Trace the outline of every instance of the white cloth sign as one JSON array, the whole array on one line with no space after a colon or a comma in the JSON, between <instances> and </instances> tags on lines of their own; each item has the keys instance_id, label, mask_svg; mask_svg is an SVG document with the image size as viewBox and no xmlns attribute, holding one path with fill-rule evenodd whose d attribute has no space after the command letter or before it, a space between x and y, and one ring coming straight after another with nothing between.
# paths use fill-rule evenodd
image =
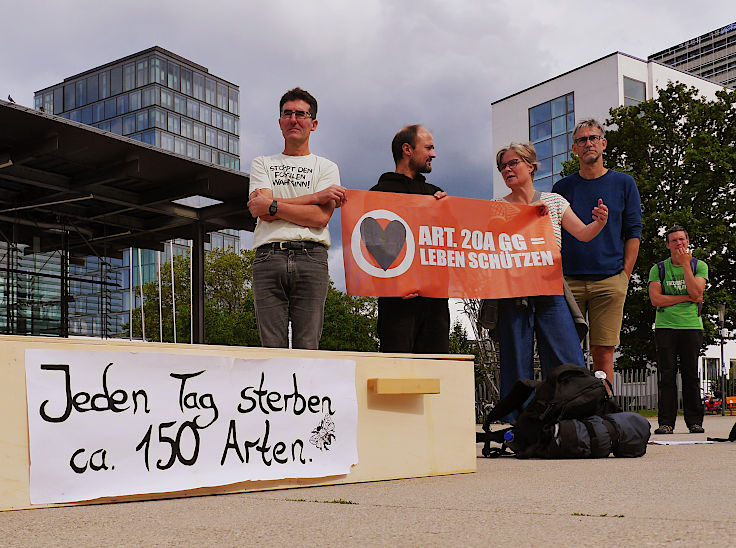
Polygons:
<instances>
[{"instance_id":1,"label":"white cloth sign","mask_svg":"<svg viewBox=\"0 0 736 548\"><path fill-rule=\"evenodd\" d=\"M357 409L354 360L283 358L255 360L197 355L94 351L27 350L25 355L31 465L30 470L30 498L32 504L68 502L123 495L177 491L254 480L322 477L348 474L352 465L357 463Z\"/></svg>"}]
</instances>

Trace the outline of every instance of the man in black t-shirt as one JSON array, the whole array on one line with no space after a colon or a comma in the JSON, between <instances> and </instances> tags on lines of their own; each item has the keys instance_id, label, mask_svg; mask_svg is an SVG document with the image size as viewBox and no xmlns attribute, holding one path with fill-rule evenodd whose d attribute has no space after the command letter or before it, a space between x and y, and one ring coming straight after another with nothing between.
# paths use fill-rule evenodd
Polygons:
<instances>
[{"instance_id":1,"label":"man in black t-shirt","mask_svg":"<svg viewBox=\"0 0 736 548\"><path fill-rule=\"evenodd\" d=\"M447 299L423 297L414 293L393 297L379 297L378 302L378 332L381 352L390 352L432 354L449 354L449 339L450 319ZM428 195L432 195L439 200L447 195L438 187L427 182L423 174L430 173L432 160L436 157L433 140L431 133L420 125L411 125L405 127L397 133L392 142L392 152L396 166L395 171L382 174L377 184L369 190L376 191Z\"/></svg>"}]
</instances>

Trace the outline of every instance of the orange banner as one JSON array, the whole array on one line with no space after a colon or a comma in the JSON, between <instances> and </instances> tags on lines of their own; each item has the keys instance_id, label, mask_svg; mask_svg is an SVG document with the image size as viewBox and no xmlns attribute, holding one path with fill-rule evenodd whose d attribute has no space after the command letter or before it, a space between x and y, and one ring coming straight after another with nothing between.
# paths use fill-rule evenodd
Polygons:
<instances>
[{"instance_id":1,"label":"orange banner","mask_svg":"<svg viewBox=\"0 0 736 548\"><path fill-rule=\"evenodd\" d=\"M347 294L361 296L403 296L413 293L429 297L478 298L501 298L540 295L563 294L560 251L556 244L549 216L539 216L537 207L491 201L452 197L437 200L432 196L348 190L348 199L341 209L343 251Z\"/></svg>"}]
</instances>

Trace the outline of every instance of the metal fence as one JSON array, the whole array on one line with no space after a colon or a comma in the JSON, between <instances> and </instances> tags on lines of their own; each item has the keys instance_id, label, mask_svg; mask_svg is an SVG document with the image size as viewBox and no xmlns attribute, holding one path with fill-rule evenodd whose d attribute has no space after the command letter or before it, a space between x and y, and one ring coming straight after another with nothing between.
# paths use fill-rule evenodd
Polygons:
<instances>
[{"instance_id":1,"label":"metal fence","mask_svg":"<svg viewBox=\"0 0 736 548\"><path fill-rule=\"evenodd\" d=\"M657 410L658 406L658 396L657 373L656 368L638 368L615 371L613 385L614 399L623 411L636 411ZM476 388L475 392L476 404L476 419L481 422L485 415L498 401L498 362L483 364L479 369L483 370L483 376L476 375ZM678 372L676 379L678 402L678 409L683 410L681 377ZM732 383L727 383L727 395L732 395ZM540 379L541 375L539 368L535 366L535 378Z\"/></svg>"}]
</instances>

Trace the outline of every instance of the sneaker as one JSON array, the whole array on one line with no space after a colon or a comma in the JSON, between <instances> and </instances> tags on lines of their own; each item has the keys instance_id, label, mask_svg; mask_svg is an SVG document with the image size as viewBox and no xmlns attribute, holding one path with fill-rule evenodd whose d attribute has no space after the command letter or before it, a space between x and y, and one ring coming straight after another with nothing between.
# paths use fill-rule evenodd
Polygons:
<instances>
[{"instance_id":1,"label":"sneaker","mask_svg":"<svg viewBox=\"0 0 736 548\"><path fill-rule=\"evenodd\" d=\"M665 425L661 425L653 432L656 434L673 434L673 427L671 426Z\"/></svg>"},{"instance_id":2,"label":"sneaker","mask_svg":"<svg viewBox=\"0 0 736 548\"><path fill-rule=\"evenodd\" d=\"M689 426L689 429L690 433L703 433L705 432L703 427L699 424L693 424Z\"/></svg>"}]
</instances>

